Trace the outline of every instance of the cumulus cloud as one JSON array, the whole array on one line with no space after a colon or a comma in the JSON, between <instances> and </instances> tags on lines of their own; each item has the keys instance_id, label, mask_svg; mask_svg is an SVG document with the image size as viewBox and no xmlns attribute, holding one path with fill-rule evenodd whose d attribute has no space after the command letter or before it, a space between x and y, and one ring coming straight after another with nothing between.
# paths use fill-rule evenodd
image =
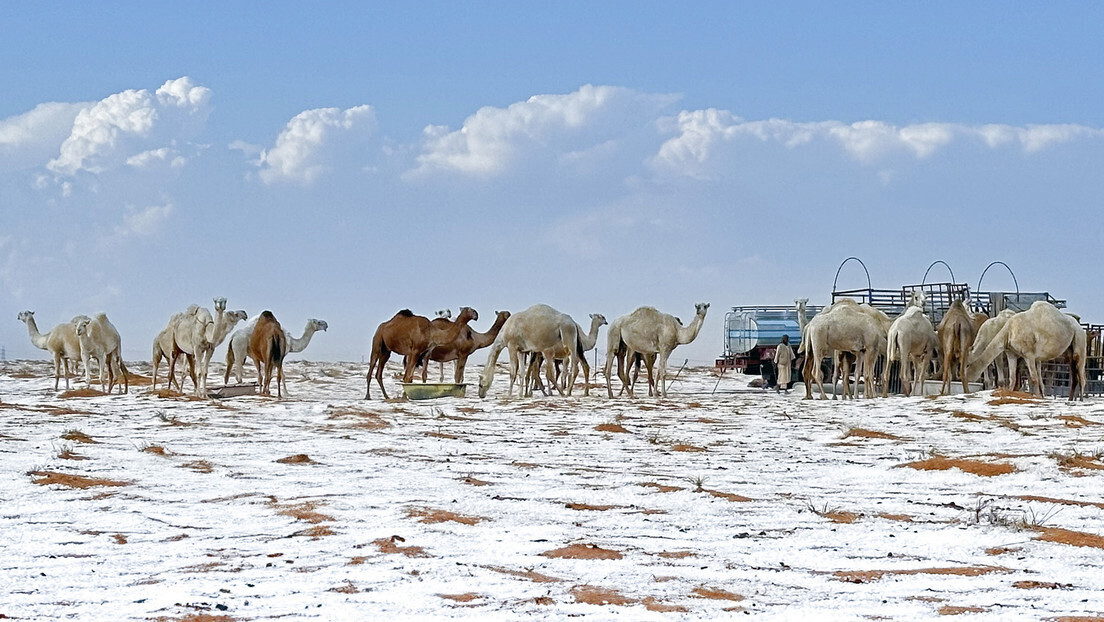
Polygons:
<instances>
[{"instance_id":1,"label":"cumulus cloud","mask_svg":"<svg viewBox=\"0 0 1104 622\"><path fill-rule=\"evenodd\" d=\"M575 92L567 94L536 95L523 102L514 103L506 108L484 107L466 119L459 130L451 131L446 126L428 126L423 133L423 153L417 157L418 166L410 174L418 175L436 171L449 171L484 177L500 173L528 152L547 150L556 154L585 153L636 124L646 124L656 113L676 100L676 96L647 94L620 87L585 85Z\"/></svg>"},{"instance_id":2,"label":"cumulus cloud","mask_svg":"<svg viewBox=\"0 0 1104 622\"><path fill-rule=\"evenodd\" d=\"M46 166L56 175L71 176L82 170L97 174L124 164L149 163L153 161L140 155L172 146L176 148L189 140L202 128L210 111L211 89L195 85L189 77L164 82L155 92L132 89L113 94L95 104L82 108L73 121L68 137L61 143L59 155Z\"/></svg>"},{"instance_id":3,"label":"cumulus cloud","mask_svg":"<svg viewBox=\"0 0 1104 622\"><path fill-rule=\"evenodd\" d=\"M763 142L772 142L795 148L819 140L836 144L857 161L868 165L894 155L909 155L921 159L930 157L939 150L957 140L975 141L992 148L1016 145L1029 155L1057 144L1084 138L1104 138L1104 131L1079 125L1035 125L1020 127L993 124L976 126L951 123L927 123L899 126L881 121L869 120L846 124L838 121L798 122L776 119L761 121L746 121L726 111L708 110L682 111L677 117L660 120L660 130L675 135L664 142L650 162L654 168L690 177L709 177L709 168L706 164L718 149L741 138L753 138Z\"/></svg>"},{"instance_id":4,"label":"cumulus cloud","mask_svg":"<svg viewBox=\"0 0 1104 622\"><path fill-rule=\"evenodd\" d=\"M39 166L58 151L59 147L69 134L72 128L74 120L80 111L89 105L84 103L61 103L52 102L40 104L30 111L19 115L0 120L0 169L6 170Z\"/></svg>"},{"instance_id":5,"label":"cumulus cloud","mask_svg":"<svg viewBox=\"0 0 1104 622\"><path fill-rule=\"evenodd\" d=\"M364 148L367 139L373 134L376 128L375 112L371 106L363 105L343 110L336 108L323 108L303 111L290 120L277 138L275 146L259 153L260 178L267 184L287 182L309 185L325 172L337 164L345 157L355 157L356 150ZM246 143L237 140L231 147L249 153Z\"/></svg>"}]
</instances>

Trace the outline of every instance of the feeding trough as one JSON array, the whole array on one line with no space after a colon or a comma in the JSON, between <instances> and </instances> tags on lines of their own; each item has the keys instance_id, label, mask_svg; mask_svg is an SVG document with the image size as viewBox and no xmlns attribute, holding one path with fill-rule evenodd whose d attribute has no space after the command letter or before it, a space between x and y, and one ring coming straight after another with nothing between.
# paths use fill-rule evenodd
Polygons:
<instances>
[{"instance_id":1,"label":"feeding trough","mask_svg":"<svg viewBox=\"0 0 1104 622\"><path fill-rule=\"evenodd\" d=\"M231 385L210 387L208 389L208 397L216 399L220 399L248 395L256 395L259 383L251 382Z\"/></svg>"},{"instance_id":2,"label":"feeding trough","mask_svg":"<svg viewBox=\"0 0 1104 622\"><path fill-rule=\"evenodd\" d=\"M466 389L467 384L443 383L402 383L404 395L408 400L416 400L431 399L445 397L465 397Z\"/></svg>"}]
</instances>

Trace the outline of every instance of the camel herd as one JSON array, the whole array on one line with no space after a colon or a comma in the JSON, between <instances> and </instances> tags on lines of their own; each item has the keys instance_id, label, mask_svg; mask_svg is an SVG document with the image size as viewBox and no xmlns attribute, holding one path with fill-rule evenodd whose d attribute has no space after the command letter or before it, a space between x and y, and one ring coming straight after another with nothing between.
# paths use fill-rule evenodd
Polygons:
<instances>
[{"instance_id":1,"label":"camel herd","mask_svg":"<svg viewBox=\"0 0 1104 622\"><path fill-rule=\"evenodd\" d=\"M803 372L806 379L806 399L811 399L814 383L819 389L821 399L826 399L820 361L830 357L836 364L836 376L842 376L844 397L851 395L846 369L852 360L856 363L856 379L863 377L865 395L870 398L875 382L875 363L881 355L889 362L900 361L901 388L905 395L911 394L914 383L924 383L932 357L941 362L942 394L948 393L956 371L965 393L969 391L968 384L987 374L995 360L999 387L1017 384L1019 359L1025 360L1033 392L1042 397L1042 363L1058 359L1067 360L1071 365L1070 401L1085 394L1087 334L1076 317L1060 312L1053 304L1038 300L1028 309L1018 313L1006 310L991 318L984 314L971 312L960 299L952 302L936 328L923 310L926 302L922 291L914 291L906 312L893 319L878 309L846 299L826 307L805 324L805 300L796 300L802 336L799 352L808 354ZM888 382L882 377L882 396L887 394Z\"/></svg>"},{"instance_id":2,"label":"camel herd","mask_svg":"<svg viewBox=\"0 0 1104 622\"><path fill-rule=\"evenodd\" d=\"M439 311L433 321L404 308L378 327L373 336L365 399L369 399L373 375L386 399L382 370L392 353L404 355L403 382L411 382L419 365L425 383L429 361L455 362L455 383L462 383L467 359L477 350L490 347L490 355L479 380L479 397L485 397L492 381L498 357L504 348L510 355L508 396L518 382L520 395L530 395L535 387L545 392L538 372L543 364L548 383L562 395L570 395L581 366L584 374L584 395L590 395L590 368L584 354L597 346L599 328L608 324L603 314L590 314L590 329L585 331L568 315L541 303L515 314L500 310L488 332L478 332L468 325L480 317L475 309L463 307L454 321L449 310ZM287 392L281 368L285 355L305 350L315 332L328 330L327 322L311 318L298 339L285 331L270 311L265 311L234 332L235 327L249 318L245 310L227 311L225 298L214 298L214 312L195 304L174 315L154 340L152 352L152 387L155 391L161 362L168 361L168 386L183 391L184 377L177 378L176 367L182 358L187 362L186 377L191 379L196 396L206 397L208 368L215 349L229 337L224 382L228 383L232 373L240 384L246 358L253 359L262 394L270 394L274 374L279 398ZM644 306L610 323L605 373L608 395L613 396L609 380L614 360L623 390L631 395L641 363L648 369L649 394L666 396L668 358L675 347L696 339L710 305L700 302L688 327L676 317ZM86 383L91 386L89 359L98 360L103 391L111 392L120 377L122 393L129 389L119 333L103 313L91 317L80 315L41 334L30 310L17 318L26 323L33 344L53 354L56 391L63 375L69 389L70 363L83 362ZM628 367L637 371L630 382Z\"/></svg>"}]
</instances>

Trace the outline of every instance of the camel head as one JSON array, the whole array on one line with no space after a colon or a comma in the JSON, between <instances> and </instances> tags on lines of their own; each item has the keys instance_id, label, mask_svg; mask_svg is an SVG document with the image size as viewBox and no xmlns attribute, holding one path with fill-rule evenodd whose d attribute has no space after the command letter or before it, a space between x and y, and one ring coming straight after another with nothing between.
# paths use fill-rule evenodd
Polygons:
<instances>
[{"instance_id":1,"label":"camel head","mask_svg":"<svg viewBox=\"0 0 1104 622\"><path fill-rule=\"evenodd\" d=\"M704 318L711 303L697 303L695 306L696 311L696 315L700 316Z\"/></svg>"},{"instance_id":2,"label":"camel head","mask_svg":"<svg viewBox=\"0 0 1104 622\"><path fill-rule=\"evenodd\" d=\"M606 318L601 314L594 313L589 315L590 318L595 325L599 326L603 326L608 324Z\"/></svg>"},{"instance_id":3,"label":"camel head","mask_svg":"<svg viewBox=\"0 0 1104 622\"><path fill-rule=\"evenodd\" d=\"M470 307L462 307L456 321L461 323L478 320L478 314L476 310Z\"/></svg>"},{"instance_id":4,"label":"camel head","mask_svg":"<svg viewBox=\"0 0 1104 622\"><path fill-rule=\"evenodd\" d=\"M87 328L91 320L87 317L83 317L74 322L75 331L78 336L86 336Z\"/></svg>"},{"instance_id":5,"label":"camel head","mask_svg":"<svg viewBox=\"0 0 1104 622\"><path fill-rule=\"evenodd\" d=\"M32 319L33 319L34 311L26 310L19 313L17 317L18 320L25 323Z\"/></svg>"},{"instance_id":6,"label":"camel head","mask_svg":"<svg viewBox=\"0 0 1104 622\"><path fill-rule=\"evenodd\" d=\"M227 299L224 297L217 297L213 299L214 305L216 312L221 312L226 310Z\"/></svg>"},{"instance_id":7,"label":"camel head","mask_svg":"<svg viewBox=\"0 0 1104 622\"><path fill-rule=\"evenodd\" d=\"M917 307L924 309L926 303L927 297L923 290L912 290L907 307L908 306L913 307Z\"/></svg>"},{"instance_id":8,"label":"camel head","mask_svg":"<svg viewBox=\"0 0 1104 622\"><path fill-rule=\"evenodd\" d=\"M444 309L436 311L436 317L441 318L448 319L452 319L452 313L450 309Z\"/></svg>"},{"instance_id":9,"label":"camel head","mask_svg":"<svg viewBox=\"0 0 1104 622\"><path fill-rule=\"evenodd\" d=\"M310 319L308 322L310 327L315 331L327 331L329 325L324 320Z\"/></svg>"},{"instance_id":10,"label":"camel head","mask_svg":"<svg viewBox=\"0 0 1104 622\"><path fill-rule=\"evenodd\" d=\"M232 325L244 320L248 319L248 315L246 311L242 310L235 310L226 313L225 320L227 323ZM223 299L224 303L225 305L225 299Z\"/></svg>"}]
</instances>

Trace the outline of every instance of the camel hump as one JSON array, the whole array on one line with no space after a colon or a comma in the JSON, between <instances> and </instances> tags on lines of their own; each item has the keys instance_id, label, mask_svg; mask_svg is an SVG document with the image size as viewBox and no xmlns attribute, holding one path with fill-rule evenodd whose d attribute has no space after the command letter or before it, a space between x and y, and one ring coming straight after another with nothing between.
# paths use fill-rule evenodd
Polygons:
<instances>
[{"instance_id":1,"label":"camel hump","mask_svg":"<svg viewBox=\"0 0 1104 622\"><path fill-rule=\"evenodd\" d=\"M397 316L408 317L412 317L414 316L413 312L409 309L402 309L396 314Z\"/></svg>"},{"instance_id":2,"label":"camel hump","mask_svg":"<svg viewBox=\"0 0 1104 622\"><path fill-rule=\"evenodd\" d=\"M275 320L275 317L271 311L267 310L264 310L259 316L265 319L271 321Z\"/></svg>"}]
</instances>

